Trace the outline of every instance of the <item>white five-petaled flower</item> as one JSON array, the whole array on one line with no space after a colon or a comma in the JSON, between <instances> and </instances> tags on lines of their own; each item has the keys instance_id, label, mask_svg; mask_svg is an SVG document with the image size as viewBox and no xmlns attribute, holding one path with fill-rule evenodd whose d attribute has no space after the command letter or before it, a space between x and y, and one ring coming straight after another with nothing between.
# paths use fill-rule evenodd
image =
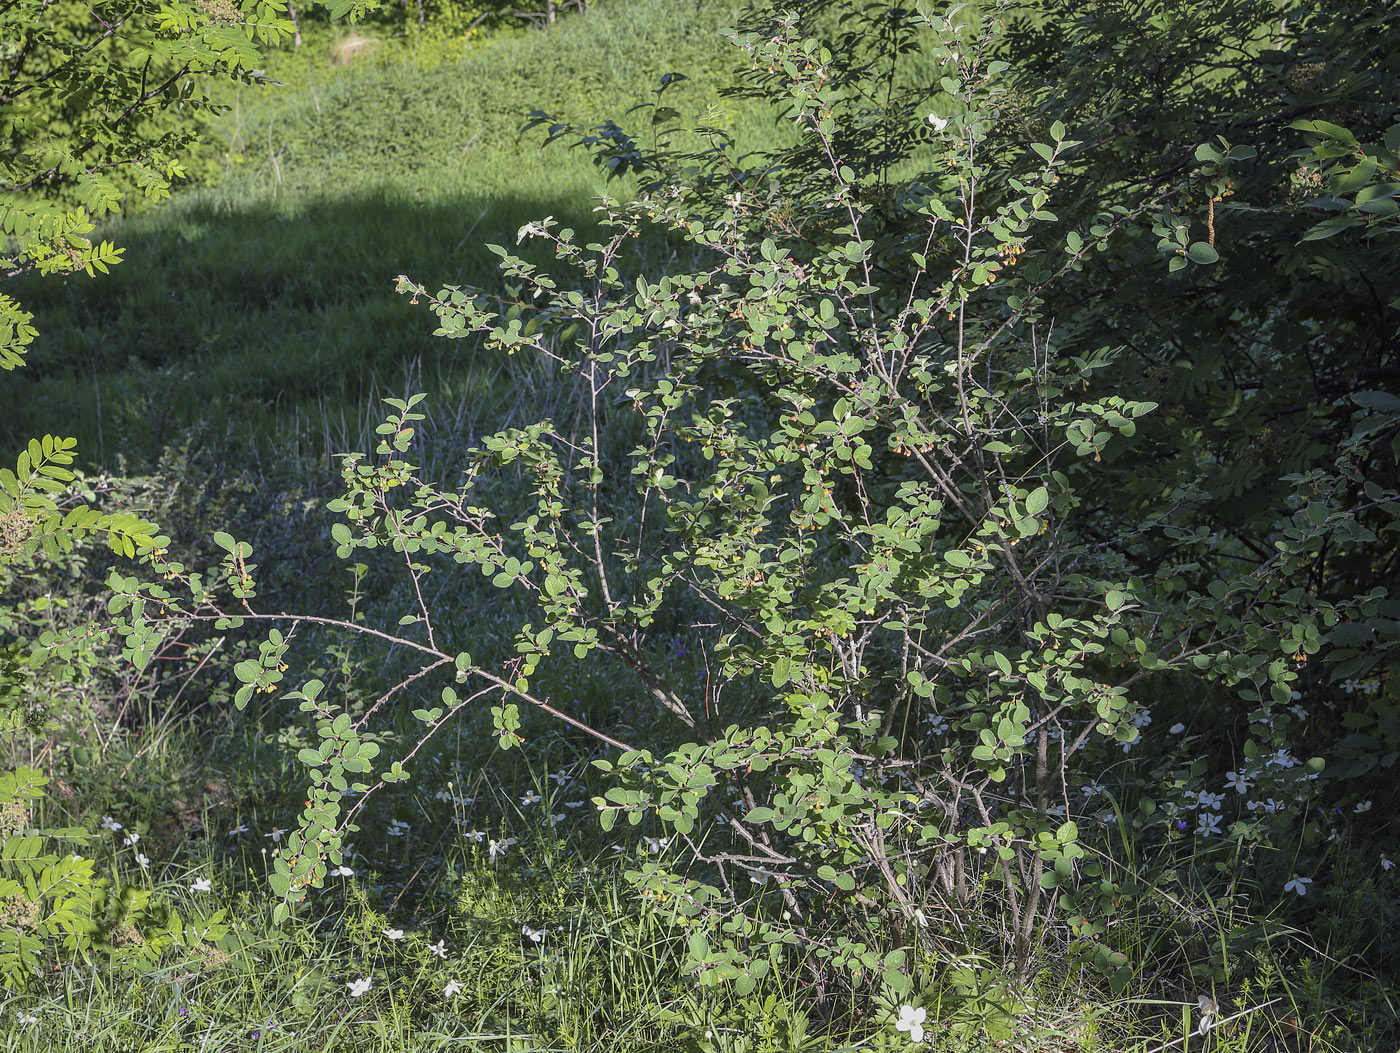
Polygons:
<instances>
[{"instance_id":1,"label":"white five-petaled flower","mask_svg":"<svg viewBox=\"0 0 1400 1053\"><path fill-rule=\"evenodd\" d=\"M478 830L465 831L462 836L473 841L478 843L486 837L486 832Z\"/></svg>"},{"instance_id":2,"label":"white five-petaled flower","mask_svg":"<svg viewBox=\"0 0 1400 1053\"><path fill-rule=\"evenodd\" d=\"M738 209L742 203L742 194L736 191L734 194L726 197L725 200L726 206L731 209Z\"/></svg>"},{"instance_id":3,"label":"white five-petaled flower","mask_svg":"<svg viewBox=\"0 0 1400 1053\"><path fill-rule=\"evenodd\" d=\"M248 832L249 827L245 824L240 824L229 831L229 833L232 836Z\"/></svg>"},{"instance_id":4,"label":"white five-petaled flower","mask_svg":"<svg viewBox=\"0 0 1400 1053\"><path fill-rule=\"evenodd\" d=\"M541 943L547 934L547 930L542 928L537 930L532 928L528 925L522 925L521 932L527 939L537 944Z\"/></svg>"},{"instance_id":5,"label":"white five-petaled flower","mask_svg":"<svg viewBox=\"0 0 1400 1053\"><path fill-rule=\"evenodd\" d=\"M1228 771L1226 777L1227 785L1241 794L1247 792L1251 785L1244 772Z\"/></svg>"},{"instance_id":6,"label":"white five-petaled flower","mask_svg":"<svg viewBox=\"0 0 1400 1053\"><path fill-rule=\"evenodd\" d=\"M1133 727L1141 729L1151 724L1152 718L1150 709L1143 707L1137 707L1133 712L1130 718L1130 722Z\"/></svg>"},{"instance_id":7,"label":"white five-petaled flower","mask_svg":"<svg viewBox=\"0 0 1400 1053\"><path fill-rule=\"evenodd\" d=\"M19 1025L28 1025L37 1023L38 1019L37 1015L26 1013L19 1010L16 1014Z\"/></svg>"},{"instance_id":8,"label":"white five-petaled flower","mask_svg":"<svg viewBox=\"0 0 1400 1053\"><path fill-rule=\"evenodd\" d=\"M213 889L210 879L202 877L196 879L189 887L190 891L199 892L209 892Z\"/></svg>"},{"instance_id":9,"label":"white five-petaled flower","mask_svg":"<svg viewBox=\"0 0 1400 1053\"><path fill-rule=\"evenodd\" d=\"M446 998L453 998L462 991L461 984L454 980L449 982L444 986L443 993Z\"/></svg>"},{"instance_id":10,"label":"white five-petaled flower","mask_svg":"<svg viewBox=\"0 0 1400 1053\"><path fill-rule=\"evenodd\" d=\"M550 816L550 820L552 824L556 824L564 820L566 817L565 813L552 813Z\"/></svg>"},{"instance_id":11,"label":"white five-petaled flower","mask_svg":"<svg viewBox=\"0 0 1400 1053\"><path fill-rule=\"evenodd\" d=\"M101 822L101 827L106 830L113 832L123 829L123 825L110 816L104 816Z\"/></svg>"},{"instance_id":12,"label":"white five-petaled flower","mask_svg":"<svg viewBox=\"0 0 1400 1053\"><path fill-rule=\"evenodd\" d=\"M923 1024L927 1017L927 1012L925 1008L908 1005L901 1005L895 1026L897 1030L903 1032L908 1032L911 1041L917 1043L923 1041L924 1033Z\"/></svg>"},{"instance_id":13,"label":"white five-petaled flower","mask_svg":"<svg viewBox=\"0 0 1400 1053\"><path fill-rule=\"evenodd\" d=\"M445 945L445 941L441 939L428 947L430 954L442 960L446 960L447 956L447 951Z\"/></svg>"},{"instance_id":14,"label":"white five-petaled flower","mask_svg":"<svg viewBox=\"0 0 1400 1053\"><path fill-rule=\"evenodd\" d=\"M1221 816L1212 812L1198 812L1197 834L1202 837L1207 837L1220 832Z\"/></svg>"},{"instance_id":15,"label":"white five-petaled flower","mask_svg":"<svg viewBox=\"0 0 1400 1053\"><path fill-rule=\"evenodd\" d=\"M644 841L650 854L659 854L670 842L670 837L663 837L659 838L644 836Z\"/></svg>"},{"instance_id":16,"label":"white five-petaled flower","mask_svg":"<svg viewBox=\"0 0 1400 1053\"><path fill-rule=\"evenodd\" d=\"M450 789L445 788L436 792L434 796L437 801L444 802L453 802L456 798Z\"/></svg>"},{"instance_id":17,"label":"white five-petaled flower","mask_svg":"<svg viewBox=\"0 0 1400 1053\"><path fill-rule=\"evenodd\" d=\"M404 930L396 928L387 928L382 931L384 936L390 940L396 941L404 939Z\"/></svg>"},{"instance_id":18,"label":"white five-petaled flower","mask_svg":"<svg viewBox=\"0 0 1400 1053\"><path fill-rule=\"evenodd\" d=\"M1312 883L1313 879L1296 875L1284 885L1284 890L1296 892L1299 896L1303 896L1307 895L1307 886Z\"/></svg>"},{"instance_id":19,"label":"white five-petaled flower","mask_svg":"<svg viewBox=\"0 0 1400 1053\"><path fill-rule=\"evenodd\" d=\"M1390 858L1382 856L1380 860L1380 864L1383 870L1388 872L1390 870L1396 865Z\"/></svg>"},{"instance_id":20,"label":"white five-petaled flower","mask_svg":"<svg viewBox=\"0 0 1400 1053\"><path fill-rule=\"evenodd\" d=\"M389 827L386 832L389 836L400 837L405 835L411 827L409 823L395 819L391 819Z\"/></svg>"},{"instance_id":21,"label":"white five-petaled flower","mask_svg":"<svg viewBox=\"0 0 1400 1053\"><path fill-rule=\"evenodd\" d=\"M1287 749L1279 749L1271 759L1267 762L1286 769L1297 765L1298 762Z\"/></svg>"},{"instance_id":22,"label":"white five-petaled flower","mask_svg":"<svg viewBox=\"0 0 1400 1053\"><path fill-rule=\"evenodd\" d=\"M572 777L567 773L559 771L549 773L547 777L557 785L562 785L571 781Z\"/></svg>"},{"instance_id":23,"label":"white five-petaled flower","mask_svg":"<svg viewBox=\"0 0 1400 1053\"><path fill-rule=\"evenodd\" d=\"M1168 729L1170 734L1175 735L1181 734L1186 730L1186 726L1182 723L1179 722L1174 724Z\"/></svg>"},{"instance_id":24,"label":"white five-petaled flower","mask_svg":"<svg viewBox=\"0 0 1400 1053\"><path fill-rule=\"evenodd\" d=\"M140 834L136 832L132 832L123 839L123 846L132 846L136 844L140 841Z\"/></svg>"},{"instance_id":25,"label":"white five-petaled flower","mask_svg":"<svg viewBox=\"0 0 1400 1053\"><path fill-rule=\"evenodd\" d=\"M541 797L536 791L530 790L520 798L521 807L528 807L540 801Z\"/></svg>"},{"instance_id":26,"label":"white five-petaled flower","mask_svg":"<svg viewBox=\"0 0 1400 1053\"><path fill-rule=\"evenodd\" d=\"M357 998L368 992L372 985L372 978L368 977L363 977L346 983L351 998Z\"/></svg>"},{"instance_id":27,"label":"white five-petaled flower","mask_svg":"<svg viewBox=\"0 0 1400 1053\"><path fill-rule=\"evenodd\" d=\"M1368 799L1357 803L1353 810L1354 814L1361 814L1370 810L1372 806L1372 801Z\"/></svg>"},{"instance_id":28,"label":"white five-petaled flower","mask_svg":"<svg viewBox=\"0 0 1400 1053\"><path fill-rule=\"evenodd\" d=\"M331 874L338 876L347 877L353 876L354 870L350 867L346 865L342 865L331 871Z\"/></svg>"},{"instance_id":29,"label":"white five-petaled flower","mask_svg":"<svg viewBox=\"0 0 1400 1053\"><path fill-rule=\"evenodd\" d=\"M274 843L280 843L283 836L287 831L283 828L274 828L271 832L263 836L274 841Z\"/></svg>"},{"instance_id":30,"label":"white five-petaled flower","mask_svg":"<svg viewBox=\"0 0 1400 1053\"><path fill-rule=\"evenodd\" d=\"M1201 792L1198 797L1197 801L1198 807L1219 810L1223 801L1223 795Z\"/></svg>"},{"instance_id":31,"label":"white five-petaled flower","mask_svg":"<svg viewBox=\"0 0 1400 1053\"><path fill-rule=\"evenodd\" d=\"M940 117L934 113L930 113L927 117L928 122L930 123L936 132L942 132L946 127L948 123L948 119Z\"/></svg>"},{"instance_id":32,"label":"white five-petaled flower","mask_svg":"<svg viewBox=\"0 0 1400 1053\"><path fill-rule=\"evenodd\" d=\"M135 857L138 863L143 869L148 867L150 860L144 853L138 852Z\"/></svg>"}]
</instances>

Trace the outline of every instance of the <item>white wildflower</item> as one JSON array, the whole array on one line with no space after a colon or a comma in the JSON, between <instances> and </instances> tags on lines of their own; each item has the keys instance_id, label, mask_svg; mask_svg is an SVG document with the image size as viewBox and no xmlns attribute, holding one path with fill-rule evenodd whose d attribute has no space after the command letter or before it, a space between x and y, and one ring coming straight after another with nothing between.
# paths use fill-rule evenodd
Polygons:
<instances>
[{"instance_id":1,"label":"white wildflower","mask_svg":"<svg viewBox=\"0 0 1400 1053\"><path fill-rule=\"evenodd\" d=\"M928 1016L925 1008L908 1005L904 1005L900 1007L898 1019L895 1026L898 1031L907 1032L911 1041L917 1043L922 1042L924 1035L924 1022Z\"/></svg>"}]
</instances>

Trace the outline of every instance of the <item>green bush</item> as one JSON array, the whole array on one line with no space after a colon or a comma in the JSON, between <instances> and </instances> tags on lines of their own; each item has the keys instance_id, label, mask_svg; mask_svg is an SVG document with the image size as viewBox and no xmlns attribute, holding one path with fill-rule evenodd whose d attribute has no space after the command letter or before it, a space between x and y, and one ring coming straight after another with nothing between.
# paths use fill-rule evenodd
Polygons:
<instances>
[{"instance_id":1,"label":"green bush","mask_svg":"<svg viewBox=\"0 0 1400 1053\"><path fill-rule=\"evenodd\" d=\"M398 627L257 610L254 549L226 534L220 581L154 559L173 586L114 576L118 610L143 648L170 616L233 628L253 620L365 633L418 658L394 689L350 712L314 678L286 693L316 730L298 754L309 775L307 807L270 880L284 917L337 867L367 799L408 776L415 756L463 711L489 704L500 747L521 746L542 717L616 752L594 764L611 782L594 800L604 825L646 826L667 849L628 874L636 889L671 908L701 983L733 982L741 993L798 960L816 982L883 991L889 1013L924 996L979 1005L1001 971L1025 979L1051 959L1082 963L1122 989L1147 962L1130 958L1131 918L1151 925L1260 852L1266 860L1246 878L1268 896L1308 895L1309 877L1266 854L1289 827L1282 801L1312 804L1325 761L1298 755L1297 670L1344 621L1374 617L1380 592L1329 597L1304 584L1325 553L1373 544L1367 517L1397 499L1348 443L1280 485L1284 503L1261 528L1271 554L1255 562L1193 521L1201 497L1132 458L1155 405L1120 369L1123 349L1078 337L1106 324L1097 301L1047 314L1046 304L1095 257L1154 224L1156 199L1128 198L1071 227L1054 211L1077 143L1058 120L1026 151L1001 151L991 135L1005 101L994 19L955 23L930 15L942 108L927 114L907 105L905 138L933 159L891 197L865 192L833 55L792 20L741 41L806 136L799 199L818 233L777 227L762 186L692 196L679 183L633 205L608 204L605 235L587 247L546 219L521 228L555 252L548 268L499 250L509 301L503 312L488 294L400 279L400 289L432 307L444 338L480 334L506 355L540 355L573 384L574 402L557 416L489 436L463 456L463 483L445 488L415 466L419 397L394 401L374 459L347 458L334 535L340 555L400 561L410 583ZM631 731L593 726L547 693L552 664L570 653L654 702L656 717ZM522 617L512 655L482 655L467 623L451 626L433 598L461 566L516 594ZM690 240L701 265L652 277L631 272L626 249L652 223ZM286 689L288 634L278 629L238 669L238 701ZM1189 281L1210 255L1168 240L1157 256L1162 275ZM385 737L387 704L402 694L422 730L402 743ZM1224 727L1239 737L1227 761L1188 748ZM1099 496L1127 485L1156 499L1126 515ZM969 953L988 955L992 979L932 966ZM1358 406L1355 444L1389 423ZM1229 762L1241 804L1214 791ZM676 662L677 644L703 654L701 666ZM1361 485L1369 504L1341 499Z\"/></svg>"}]
</instances>

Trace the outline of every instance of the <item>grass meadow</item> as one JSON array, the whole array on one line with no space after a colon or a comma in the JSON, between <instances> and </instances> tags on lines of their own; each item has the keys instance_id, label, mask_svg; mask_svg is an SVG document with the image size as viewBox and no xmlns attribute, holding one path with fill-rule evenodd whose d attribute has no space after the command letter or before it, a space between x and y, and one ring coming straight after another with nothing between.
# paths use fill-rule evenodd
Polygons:
<instances>
[{"instance_id":1,"label":"grass meadow","mask_svg":"<svg viewBox=\"0 0 1400 1053\"><path fill-rule=\"evenodd\" d=\"M350 66L333 66L330 56L345 30L309 32L300 52L274 55L267 74L285 86L227 86L228 112L209 128L201 166L212 182L179 191L170 202L113 223L109 236L125 247L131 265L95 279L19 282L17 294L44 321L31 368L12 378L13 408L0 426L9 442L64 419L94 464L145 466L192 425L209 427L262 454L323 456L363 435L381 396L415 388L431 391L433 404L467 414L510 397L502 363L483 361L468 348L432 339L426 318L393 291L398 273L429 283L499 287L490 243L512 244L521 225L547 215L586 232L599 194L628 195L627 179L608 181L583 150L544 146L544 130L520 131L536 108L583 125L650 101L663 73L685 71L690 80L671 89L668 100L695 116L707 111L742 144L769 144L782 130L773 116L720 100L719 91L733 81L731 47L719 34L737 5L706 2L602 4L586 18L567 19L550 33L522 33L466 49L462 58L425 64L393 39Z\"/></svg>"}]
</instances>

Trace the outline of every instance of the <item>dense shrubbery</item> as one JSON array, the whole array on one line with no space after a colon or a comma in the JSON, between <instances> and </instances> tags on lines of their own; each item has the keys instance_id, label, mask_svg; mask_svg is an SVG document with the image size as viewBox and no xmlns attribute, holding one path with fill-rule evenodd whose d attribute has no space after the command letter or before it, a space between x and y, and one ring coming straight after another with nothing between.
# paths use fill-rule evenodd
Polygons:
<instances>
[{"instance_id":1,"label":"dense shrubbery","mask_svg":"<svg viewBox=\"0 0 1400 1053\"><path fill-rule=\"evenodd\" d=\"M1313 1044L1362 1050L1393 1039L1394 949L1370 943L1376 919L1395 919L1395 569L1400 403L1393 395L1395 306L1377 292L1394 268L1394 58L1358 60L1338 13L1276 5L1180 3L1133 21L1105 8L910 12L885 3L793 3L785 15L759 6L734 38L751 62L737 95L768 103L800 132L795 145L740 158L717 127L683 144L659 92L647 135L547 118L551 138L578 138L611 171L642 176L641 200L605 203L592 241L542 216L523 226L494 283L470 289L400 276L398 289L435 314L438 334L509 361L535 394L501 429L435 448L421 394L394 401L374 452L346 457L330 533L353 582L351 609L285 614L306 540L295 526L250 543L220 529L214 558L156 550L109 577L111 622L138 669L173 638L243 640L213 674L306 782L297 828L272 831L272 919L307 933L341 910L337 881L419 821L409 804L415 781L459 812L455 841L479 869L522 850L509 818L555 798L543 777L500 797L499 831L465 826L488 736L521 765L590 757L585 782L602 825L642 836L624 872L650 920L669 924L665 1013L700 1050L822 1048L798 1007L823 1014L832 1039L883 1046L930 1038L949 1050L1007 1041L1096 1043L1097 1012L1055 998L1165 1000L1202 1042L1244 1050L1306 1028ZM538 899L506 929L486 923L478 960L506 968L520 942L541 995L525 1016L569 1049L597 1040L545 996L598 964L581 950L531 958L564 909ZM557 814L534 846L561 897L587 889L557 869ZM694 987L734 992L734 1002L685 1002ZM667 260L633 255L641 243L685 246ZM380 983L369 971L347 981L352 1002ZM425 986L385 958L404 997ZM497 994L493 979L475 993L485 1019ZM1396 20L1378 13L1369 28L1390 40ZM474 903L500 891L478 879Z\"/></svg>"}]
</instances>

